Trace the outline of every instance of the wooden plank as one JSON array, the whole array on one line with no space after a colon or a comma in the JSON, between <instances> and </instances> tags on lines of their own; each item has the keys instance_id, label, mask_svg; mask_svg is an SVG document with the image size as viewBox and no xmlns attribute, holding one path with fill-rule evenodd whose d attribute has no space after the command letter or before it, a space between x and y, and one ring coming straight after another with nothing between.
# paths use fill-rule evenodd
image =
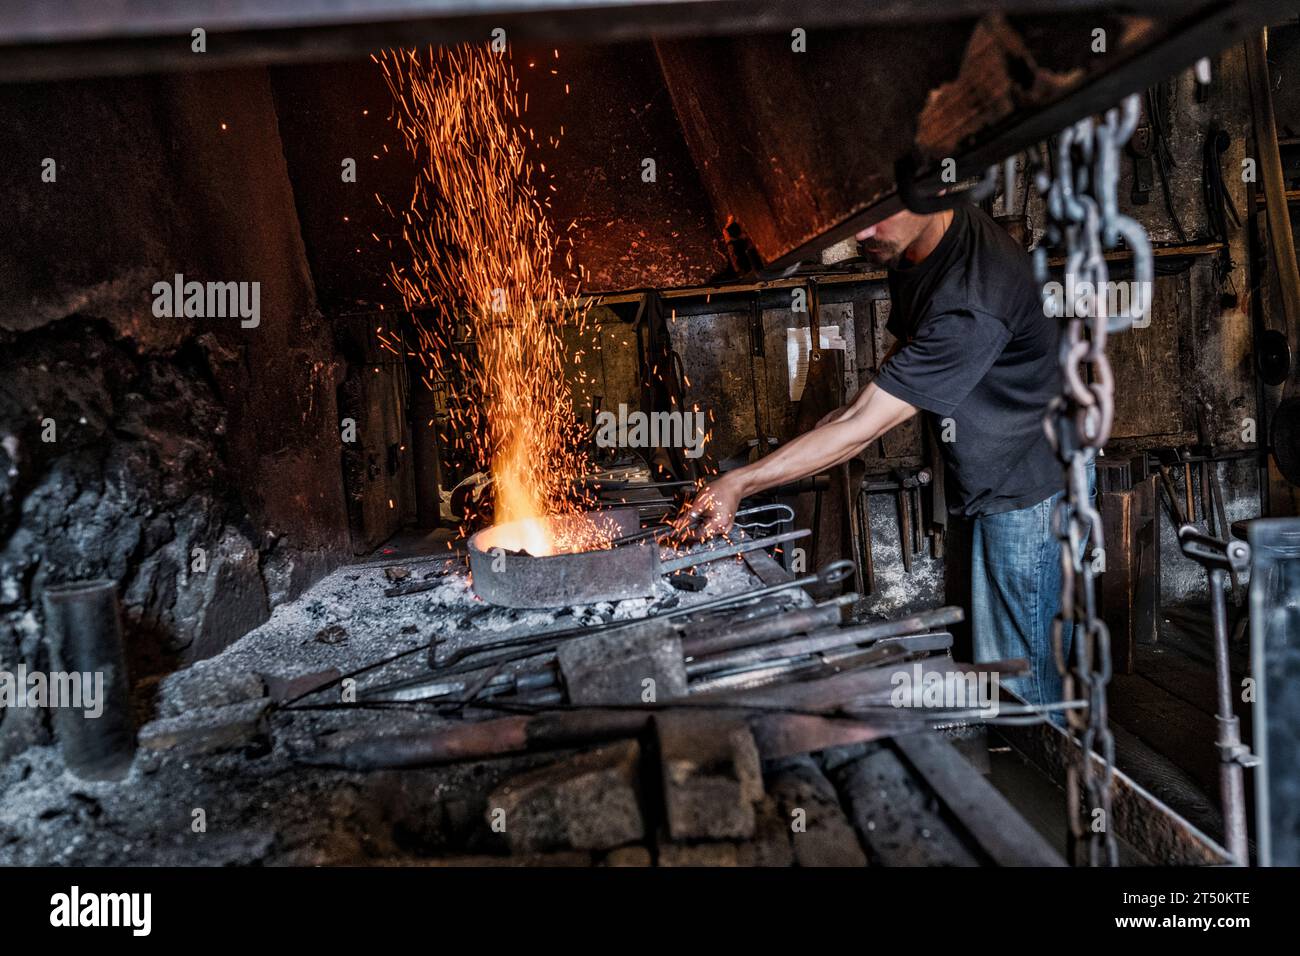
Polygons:
<instances>
[{"instance_id":1,"label":"wooden plank","mask_svg":"<svg viewBox=\"0 0 1300 956\"><path fill-rule=\"evenodd\" d=\"M925 780L969 834L998 866L1066 866L1065 860L1011 805L987 780L972 768L946 740L932 732L899 735L891 741L908 762Z\"/></svg>"},{"instance_id":2,"label":"wooden plank","mask_svg":"<svg viewBox=\"0 0 1300 956\"><path fill-rule=\"evenodd\" d=\"M1112 722L1123 726L1156 751L1171 756L1209 794L1217 793L1219 785L1219 763L1215 744L1217 729L1215 718L1171 694L1141 675L1113 674L1109 689L1109 711Z\"/></svg>"},{"instance_id":3,"label":"wooden plank","mask_svg":"<svg viewBox=\"0 0 1300 956\"><path fill-rule=\"evenodd\" d=\"M1115 416L1111 439L1172 434L1192 427L1185 414L1183 390L1171 385L1161 385L1186 364L1183 360L1180 344L1187 316L1192 314L1193 303L1187 273L1158 277L1155 281L1150 324L1144 328L1136 328L1108 340L1107 352L1114 375Z\"/></svg>"}]
</instances>

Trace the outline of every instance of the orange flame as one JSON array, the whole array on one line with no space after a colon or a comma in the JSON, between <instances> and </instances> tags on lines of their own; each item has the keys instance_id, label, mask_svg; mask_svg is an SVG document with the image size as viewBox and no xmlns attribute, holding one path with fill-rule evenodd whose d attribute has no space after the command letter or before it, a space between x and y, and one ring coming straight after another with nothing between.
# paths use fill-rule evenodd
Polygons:
<instances>
[{"instance_id":1,"label":"orange flame","mask_svg":"<svg viewBox=\"0 0 1300 956\"><path fill-rule=\"evenodd\" d=\"M460 380L467 394L451 408L451 442L493 473L496 522L520 522L520 540L503 545L537 555L602 546L612 535L598 529L580 541L558 542L539 519L548 514L572 514L582 510L572 491L573 479L588 471L565 377L564 323L585 331L586 310L576 305L577 277L558 278L552 268L561 260L571 269L571 252L560 255L561 244L533 178L538 165L528 156L536 138L523 121L518 80L508 54L467 46L387 51L377 58L395 102L394 121L420 170L409 205L398 214L411 263L392 266L390 277L409 310L432 309L437 319L416 318L418 347L427 370L423 384ZM459 341L469 331L477 358Z\"/></svg>"}]
</instances>

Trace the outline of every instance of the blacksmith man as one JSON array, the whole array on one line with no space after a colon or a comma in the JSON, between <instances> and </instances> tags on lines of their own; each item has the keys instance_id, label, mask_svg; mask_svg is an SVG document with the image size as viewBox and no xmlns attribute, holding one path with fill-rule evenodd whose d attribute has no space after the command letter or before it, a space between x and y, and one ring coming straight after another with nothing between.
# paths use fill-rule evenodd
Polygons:
<instances>
[{"instance_id":1,"label":"blacksmith man","mask_svg":"<svg viewBox=\"0 0 1300 956\"><path fill-rule=\"evenodd\" d=\"M856 235L865 255L887 267L892 308L889 330L899 342L876 376L851 403L825 417L816 427L760 460L720 476L697 495L684 516L709 533L728 531L741 498L818 473L855 457L880 436L922 411L934 418L937 432L955 440L940 442L947 470L946 495L952 512L972 518L972 627L976 662L1026 656L1032 663L1029 675L1004 682L1032 703L1059 701L1062 689L1051 641L1051 625L1058 608L1061 579L1059 543L1050 530L1052 510L1063 493L1062 469L1041 426L1049 402L1059 389L1057 321L1045 315L1027 253L979 208L965 206L926 216L903 211ZM1068 656L1071 635L1067 622L1064 647Z\"/></svg>"}]
</instances>

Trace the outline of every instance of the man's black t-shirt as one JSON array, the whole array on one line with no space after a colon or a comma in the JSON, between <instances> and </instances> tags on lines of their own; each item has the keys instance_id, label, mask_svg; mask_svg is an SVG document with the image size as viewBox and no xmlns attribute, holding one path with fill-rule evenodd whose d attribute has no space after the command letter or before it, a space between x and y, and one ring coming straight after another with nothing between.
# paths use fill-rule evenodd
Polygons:
<instances>
[{"instance_id":1,"label":"man's black t-shirt","mask_svg":"<svg viewBox=\"0 0 1300 956\"><path fill-rule=\"evenodd\" d=\"M959 207L938 246L920 264L889 270L889 285L892 303L889 331L904 344L884 365L874 381L884 391L932 415L936 434L953 440L940 442L949 473L948 499L951 511L968 515L987 515L1029 507L1062 488L1062 471L1041 426L1049 401L1059 391L1058 322L1044 315L1028 254L1002 229L977 207Z\"/></svg>"}]
</instances>

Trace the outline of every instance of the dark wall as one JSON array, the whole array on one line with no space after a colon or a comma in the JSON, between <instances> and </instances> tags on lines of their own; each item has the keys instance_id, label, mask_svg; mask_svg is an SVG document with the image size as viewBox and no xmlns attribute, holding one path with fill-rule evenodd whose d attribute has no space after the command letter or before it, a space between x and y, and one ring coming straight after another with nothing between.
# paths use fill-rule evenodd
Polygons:
<instances>
[{"instance_id":1,"label":"dark wall","mask_svg":"<svg viewBox=\"0 0 1300 956\"><path fill-rule=\"evenodd\" d=\"M346 548L335 393L341 370L330 329L317 310L265 71L251 70L186 76L0 87L0 186L9 203L0 224L0 662L37 659L42 587L67 579L106 576L118 581L136 676L165 667L167 656L207 657L267 617L271 606L315 580ZM187 280L260 283L260 322L245 329L238 317L156 318L153 285L180 272ZM46 157L56 162L54 182L42 181Z\"/></svg>"}]
</instances>

